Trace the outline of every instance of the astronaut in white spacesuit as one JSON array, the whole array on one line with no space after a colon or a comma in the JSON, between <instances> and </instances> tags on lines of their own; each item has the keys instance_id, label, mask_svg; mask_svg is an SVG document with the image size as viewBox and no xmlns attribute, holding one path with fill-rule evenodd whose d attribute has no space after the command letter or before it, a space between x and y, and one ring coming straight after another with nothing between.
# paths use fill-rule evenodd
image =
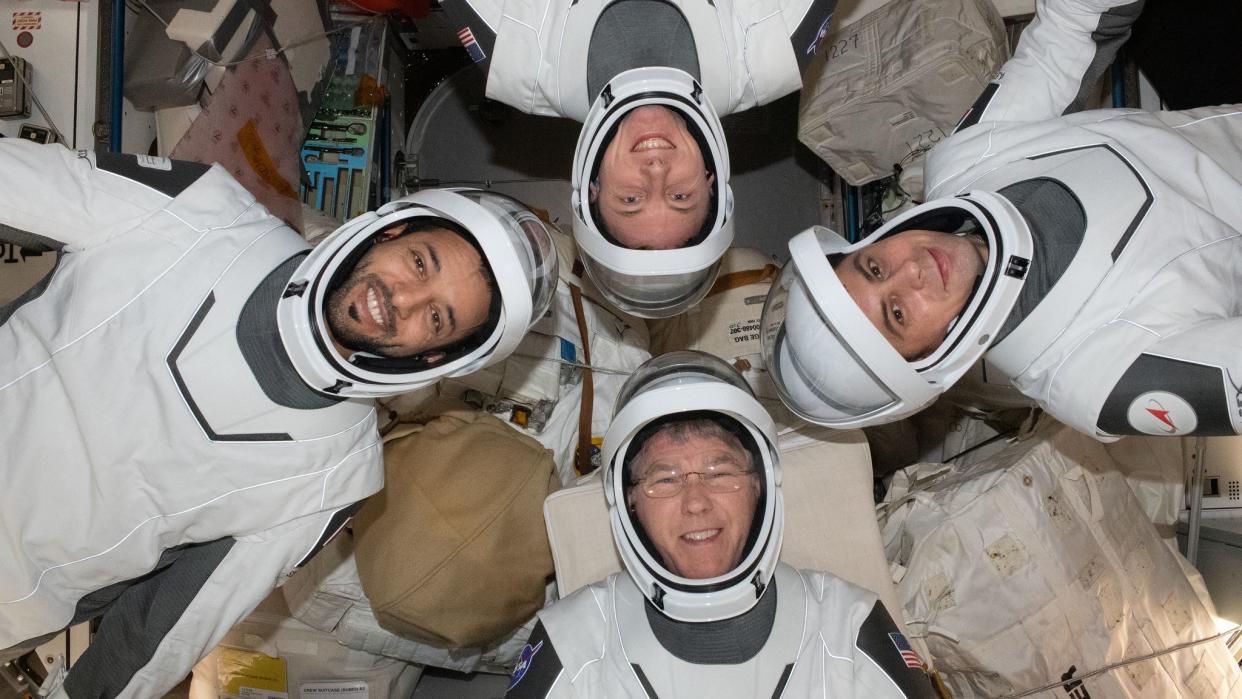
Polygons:
<instances>
[{"instance_id":1,"label":"astronaut in white spacesuit","mask_svg":"<svg viewBox=\"0 0 1242 699\"><path fill-rule=\"evenodd\" d=\"M507 197L472 191L425 191L352 220L313 250L220 168L142 156L78 152L15 140L0 144L0 235L22 246L45 246L59 253L53 273L0 312L0 419L5 447L0 465L0 647L6 656L79 620L101 617L98 635L66 677L52 677L50 688L60 695L157 696L178 683L228 629L331 538L362 500L382 487L381 448L371 396L395 394L502 360L546 309L556 280L556 252L546 231L532 213Z\"/></svg>"},{"instance_id":2,"label":"astronaut in white spacesuit","mask_svg":"<svg viewBox=\"0 0 1242 699\"><path fill-rule=\"evenodd\" d=\"M625 384L604 444L605 484L614 539L626 570L578 591L543 611L511 677L508 697L745 697L792 696L935 697L934 690L916 655L874 594L826 573L798 570L778 562L783 530L783 503L774 425L739 374L723 361L705 353L683 351L663 355L645 363Z\"/></svg>"},{"instance_id":3,"label":"astronaut in white spacesuit","mask_svg":"<svg viewBox=\"0 0 1242 699\"><path fill-rule=\"evenodd\" d=\"M435 387L434 394L463 398L537 440L551 451L560 481L567 485L600 461L599 447L611 421L617 396L629 375L651 356L645 322L621 314L598 298L573 270L573 242L570 236L549 225L561 264L561 278L546 316L534 324L510 358L468 376L440 381ZM381 626L364 591L349 540L337 540L281 588L292 614L304 623L330 634L343 646L414 663L462 672L506 672L512 667L531 631L532 621L486 647L449 649L396 634ZM388 404L399 412L418 412L421 391ZM592 378L588 383L583 365L590 363ZM580 303L575 303L575 286L581 290ZM588 463L582 463L584 444Z\"/></svg>"},{"instance_id":4,"label":"astronaut in white spacesuit","mask_svg":"<svg viewBox=\"0 0 1242 699\"><path fill-rule=\"evenodd\" d=\"M720 0L711 3L656 0L543 0L531 3L507 3L500 0L455 0L444 5L462 28L459 35L470 54L488 70L486 96L532 114L563 116L583 123L572 166L573 232L589 276L613 304L639 317L669 317L701 300L712 284L722 255L732 241L733 194L729 186L729 154L719 116L765 104L801 88L801 74L827 30L836 0Z\"/></svg>"},{"instance_id":5,"label":"astronaut in white spacesuit","mask_svg":"<svg viewBox=\"0 0 1242 699\"><path fill-rule=\"evenodd\" d=\"M1106 442L1126 434L1177 435L1242 433L1242 139L1242 106L1155 113L1133 110L1076 111L1125 36L1142 3L1113 0L1048 0L1023 34L1015 54L949 137L931 151L925 170L928 200L853 245L826 229L807 230L790 241L791 259L765 306L763 335L768 364L788 406L809 420L842 428L883 423L915 413L956 382L981 356L987 382L1010 384L1066 424Z\"/></svg>"}]
</instances>

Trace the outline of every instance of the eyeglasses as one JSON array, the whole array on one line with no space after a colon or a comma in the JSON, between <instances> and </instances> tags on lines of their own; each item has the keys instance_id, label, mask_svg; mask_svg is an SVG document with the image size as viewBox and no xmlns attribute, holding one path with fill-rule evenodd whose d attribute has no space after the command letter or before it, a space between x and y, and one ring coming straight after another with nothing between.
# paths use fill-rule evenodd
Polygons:
<instances>
[{"instance_id":1,"label":"eyeglasses","mask_svg":"<svg viewBox=\"0 0 1242 699\"><path fill-rule=\"evenodd\" d=\"M701 484L711 493L731 493L739 491L747 482L748 477L756 472L752 470L738 470L730 468L715 469L710 467L706 470L685 472L671 471L659 471L633 484L641 487L643 492L650 498L664 498L676 496L685 488L691 475L697 475Z\"/></svg>"}]
</instances>

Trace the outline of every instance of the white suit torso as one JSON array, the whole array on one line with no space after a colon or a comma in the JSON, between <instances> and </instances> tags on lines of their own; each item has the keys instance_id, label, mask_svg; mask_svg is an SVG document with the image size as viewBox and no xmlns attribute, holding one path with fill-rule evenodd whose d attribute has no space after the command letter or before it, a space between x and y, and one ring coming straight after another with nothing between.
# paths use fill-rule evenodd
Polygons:
<instances>
[{"instance_id":1,"label":"white suit torso","mask_svg":"<svg viewBox=\"0 0 1242 699\"><path fill-rule=\"evenodd\" d=\"M486 96L532 114L561 116L583 122L596 95L587 94L587 58L593 29L603 9L616 0L537 0L531 3L514 0L468 0L469 5L497 34L486 87ZM686 18L694 37L702 86L720 116L767 103L801 88L801 79L790 37L810 6L810 0L717 0L713 3L669 0Z\"/></svg>"},{"instance_id":2,"label":"white suit torso","mask_svg":"<svg viewBox=\"0 0 1242 699\"><path fill-rule=\"evenodd\" d=\"M129 685L139 695L185 675L202 644L219 635L282 580L319 544L333 513L380 489L384 475L373 407L369 403L308 398L306 404L288 408L269 397L239 348L239 315L261 280L308 248L298 235L272 216L218 166L210 169L174 198L96 166L94 156L24 144L0 154L14 182L4 189L1 217L16 228L66 243L47 289L18 307L0 328L0 416L6 446L0 465L4 496L0 520L0 649L68 625L84 595L149 573L169 548L227 538L238 541L190 606L211 605L214 615L178 624L170 635L186 634L186 648L152 657L147 685ZM156 176L167 161L151 160ZM265 316L274 329L275 304Z\"/></svg>"},{"instance_id":3,"label":"white suit torso","mask_svg":"<svg viewBox=\"0 0 1242 699\"><path fill-rule=\"evenodd\" d=\"M751 660L735 665L689 663L666 651L648 624L644 598L626 572L614 574L604 581L585 587L538 614L563 668L546 697L621 697L630 698L707 696L716 697L903 697L908 696L855 644L859 631L877 603L874 594L825 573L800 571L781 563L775 573L777 606L774 623L762 649ZM535 651L531 662L540 661Z\"/></svg>"},{"instance_id":4,"label":"white suit torso","mask_svg":"<svg viewBox=\"0 0 1242 699\"><path fill-rule=\"evenodd\" d=\"M584 353L569 285L583 282L568 272L576 253L569 236L553 231L563 269L549 315L537 322L514 355L494 366L459 379L442 380L434 389L441 394L458 395L468 387L499 403L511 399L529 404L538 399L555 404L540 430L524 430L509 422L516 430L525 431L553 452L557 473L563 483L573 483L583 380L558 360L583 362ZM493 671L513 665L534 624L533 620L489 648L448 650L400 637L380 626L362 588L350 545L339 539L325 554L316 558L284 587L284 595L294 615L308 625L332 633L340 643L352 648L422 664L464 672ZM618 316L611 308L593 299L589 291L583 298L584 319L590 339L591 363L597 368L592 381L592 440L599 445L612 416L617 395L631 372L651 357L643 324ZM508 420L508 411L495 413L501 419Z\"/></svg>"},{"instance_id":5,"label":"white suit torso","mask_svg":"<svg viewBox=\"0 0 1242 699\"><path fill-rule=\"evenodd\" d=\"M1242 375L1242 303L1238 288L1242 275L1242 106L1154 113L1131 110L1099 110L1061 116L1091 58L1089 30L1111 2L1063 0L1040 5L1041 21L1028 29L977 123L962 129L932 150L925 169L928 200L976 190L996 192L1015 184L1047 177L1072 191L1087 217L1083 243L1060 278L1031 312L985 356L990 378L1000 375L1065 423L1104 440L1124 433L1185 434L1200 426L1227 432L1242 430L1242 404L1235 404ZM1143 374L1170 374L1185 370L1188 376L1159 385ZM1083 35L1068 36L1064 27L1082 22Z\"/></svg>"}]
</instances>

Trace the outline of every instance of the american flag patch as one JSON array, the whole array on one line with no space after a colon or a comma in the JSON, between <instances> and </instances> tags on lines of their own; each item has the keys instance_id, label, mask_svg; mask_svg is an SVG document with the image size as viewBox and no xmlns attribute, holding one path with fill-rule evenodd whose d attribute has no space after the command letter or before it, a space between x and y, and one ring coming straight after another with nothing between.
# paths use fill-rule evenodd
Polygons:
<instances>
[{"instance_id":1,"label":"american flag patch","mask_svg":"<svg viewBox=\"0 0 1242 699\"><path fill-rule=\"evenodd\" d=\"M486 54L476 40L469 26L461 28L458 33L459 40L474 62L481 62L486 58Z\"/></svg>"},{"instance_id":2,"label":"american flag patch","mask_svg":"<svg viewBox=\"0 0 1242 699\"><path fill-rule=\"evenodd\" d=\"M903 634L895 632L887 634L908 667L919 669L923 669L923 663L917 654L913 649Z\"/></svg>"}]
</instances>

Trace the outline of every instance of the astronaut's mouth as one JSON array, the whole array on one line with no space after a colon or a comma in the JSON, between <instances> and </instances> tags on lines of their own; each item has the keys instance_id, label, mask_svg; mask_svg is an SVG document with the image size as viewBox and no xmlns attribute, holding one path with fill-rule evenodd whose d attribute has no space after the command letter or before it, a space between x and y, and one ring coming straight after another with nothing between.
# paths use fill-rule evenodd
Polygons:
<instances>
[{"instance_id":1,"label":"astronaut's mouth","mask_svg":"<svg viewBox=\"0 0 1242 699\"><path fill-rule=\"evenodd\" d=\"M377 291L374 287L369 287L366 298L367 308L374 322L382 328L386 327L386 325L381 309Z\"/></svg>"},{"instance_id":2,"label":"astronaut's mouth","mask_svg":"<svg viewBox=\"0 0 1242 699\"><path fill-rule=\"evenodd\" d=\"M632 148L630 152L641 152L653 150L674 150L675 146L667 139L661 135L653 134L645 134L640 137Z\"/></svg>"},{"instance_id":3,"label":"astronaut's mouth","mask_svg":"<svg viewBox=\"0 0 1242 699\"><path fill-rule=\"evenodd\" d=\"M717 528L691 532L681 535L682 540L692 543L698 543L708 541L714 539L721 533L721 529Z\"/></svg>"}]
</instances>

